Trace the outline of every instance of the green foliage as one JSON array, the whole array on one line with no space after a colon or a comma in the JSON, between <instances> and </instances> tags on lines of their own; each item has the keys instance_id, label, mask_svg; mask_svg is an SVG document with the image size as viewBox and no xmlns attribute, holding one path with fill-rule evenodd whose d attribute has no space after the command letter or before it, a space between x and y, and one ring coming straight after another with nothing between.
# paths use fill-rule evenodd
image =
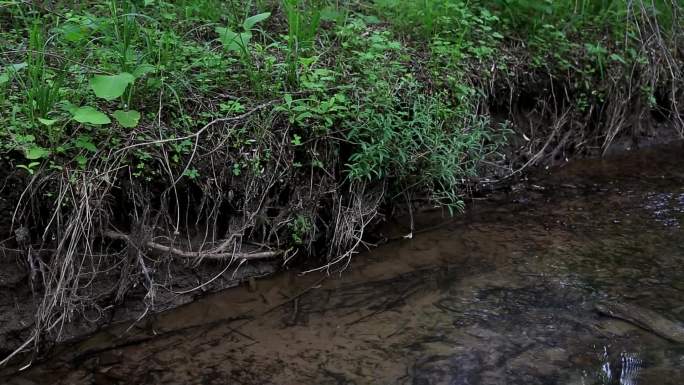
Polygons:
<instances>
[{"instance_id":1,"label":"green foliage","mask_svg":"<svg viewBox=\"0 0 684 385\"><path fill-rule=\"evenodd\" d=\"M112 123L108 116L101 112L90 106L81 107L70 109L72 115L74 120L80 123L98 125L102 125Z\"/></svg>"},{"instance_id":2,"label":"green foliage","mask_svg":"<svg viewBox=\"0 0 684 385\"><path fill-rule=\"evenodd\" d=\"M300 62L300 57L312 48L321 20L321 9L320 5L313 2L308 3L304 0L283 0L283 5L285 9L288 28L287 45L288 80L291 85L298 85L298 66Z\"/></svg>"},{"instance_id":3,"label":"green foliage","mask_svg":"<svg viewBox=\"0 0 684 385\"><path fill-rule=\"evenodd\" d=\"M310 233L313 227L309 218L305 216L300 214L295 217L292 223L289 224L292 240L295 245L300 245L300 246L304 244L308 234Z\"/></svg>"},{"instance_id":4,"label":"green foliage","mask_svg":"<svg viewBox=\"0 0 684 385\"><path fill-rule=\"evenodd\" d=\"M97 97L110 101L121 97L124 93L127 87L133 83L135 79L134 76L128 73L120 73L120 74L108 76L102 75L93 76L90 81L90 86Z\"/></svg>"},{"instance_id":5,"label":"green foliage","mask_svg":"<svg viewBox=\"0 0 684 385\"><path fill-rule=\"evenodd\" d=\"M264 21L270 17L271 12L264 12L245 18L241 23L240 28L237 32L228 27L216 27L215 32L219 35L219 39L226 50L240 54L244 66L248 71L250 80L253 86L260 91L261 87L261 81L253 59L254 52L251 48L250 44L256 25Z\"/></svg>"},{"instance_id":6,"label":"green foliage","mask_svg":"<svg viewBox=\"0 0 684 385\"><path fill-rule=\"evenodd\" d=\"M671 45L682 29L675 22L676 4L663 0L633 3L615 0L543 1L521 0L371 0L351 3L308 0L221 1L217 0L89 0L83 8L57 1L52 13L23 2L12 2L4 16L14 29L0 32L8 50L0 66L0 124L7 128L0 136L0 150L18 156L28 172L74 166L84 169L104 155L97 150L123 149L133 144L162 140L164 145L134 147L125 160L136 178L160 179L169 174L199 183L208 176L193 134L212 121L248 114L226 129L202 133L229 148L228 174L238 178L262 175L273 145L260 146L259 138L275 138L283 133L292 152L288 157L295 174L316 170L340 177L340 184L364 181L371 184L388 181L394 193L409 187L430 192L435 200L447 204L459 204L463 180L479 172L481 161L505 142L505 131L490 121L485 107L490 88L496 81L514 83L519 73L561 81L579 111L595 111L619 79L631 79L654 60L641 42L636 13L655 23L665 42ZM640 84L636 87L648 105L656 107L656 84ZM253 115L251 109L269 103L276 105ZM327 147L328 155L321 155L320 148Z\"/></svg>"},{"instance_id":7,"label":"green foliage","mask_svg":"<svg viewBox=\"0 0 684 385\"><path fill-rule=\"evenodd\" d=\"M139 112L134 110L128 111L116 110L112 115L121 126L125 128L133 128L137 126L141 116Z\"/></svg>"},{"instance_id":8,"label":"green foliage","mask_svg":"<svg viewBox=\"0 0 684 385\"><path fill-rule=\"evenodd\" d=\"M50 72L47 67L45 46L46 40L39 21L35 19L29 31L29 50L27 56L26 67L27 75L23 80L25 90L27 98L28 110L30 117L34 120L40 117L45 117L52 111L53 107L60 97L59 93L62 81L61 76L57 73ZM23 66L15 66L14 69L23 68Z\"/></svg>"}]
</instances>

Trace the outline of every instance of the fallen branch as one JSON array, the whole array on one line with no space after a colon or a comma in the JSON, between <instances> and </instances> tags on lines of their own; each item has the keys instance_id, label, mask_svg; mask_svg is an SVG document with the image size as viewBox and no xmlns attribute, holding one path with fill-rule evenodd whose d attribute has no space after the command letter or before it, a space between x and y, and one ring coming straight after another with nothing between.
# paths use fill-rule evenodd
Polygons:
<instances>
[{"instance_id":1,"label":"fallen branch","mask_svg":"<svg viewBox=\"0 0 684 385\"><path fill-rule=\"evenodd\" d=\"M198 251L196 252L183 250L170 246L163 245L152 241L148 241L143 245L151 249L171 254L173 256L183 258L194 258L218 260L234 258L234 259L245 260L252 260L273 258L284 253L280 250L256 252L252 253L222 252L206 252ZM132 241L128 235L110 230L104 233L105 237L112 239L125 241L131 243Z\"/></svg>"}]
</instances>

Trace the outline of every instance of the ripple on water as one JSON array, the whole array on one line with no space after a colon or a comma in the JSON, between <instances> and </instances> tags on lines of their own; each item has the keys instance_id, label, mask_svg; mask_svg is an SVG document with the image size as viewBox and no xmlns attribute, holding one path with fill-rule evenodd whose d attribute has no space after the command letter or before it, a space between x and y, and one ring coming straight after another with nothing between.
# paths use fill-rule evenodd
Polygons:
<instances>
[{"instance_id":1,"label":"ripple on water","mask_svg":"<svg viewBox=\"0 0 684 385\"><path fill-rule=\"evenodd\" d=\"M660 192L649 192L646 196L643 208L650 212L652 217L656 222L660 223L666 227L679 228L681 224L680 220L682 215L684 212L684 193Z\"/></svg>"}]
</instances>

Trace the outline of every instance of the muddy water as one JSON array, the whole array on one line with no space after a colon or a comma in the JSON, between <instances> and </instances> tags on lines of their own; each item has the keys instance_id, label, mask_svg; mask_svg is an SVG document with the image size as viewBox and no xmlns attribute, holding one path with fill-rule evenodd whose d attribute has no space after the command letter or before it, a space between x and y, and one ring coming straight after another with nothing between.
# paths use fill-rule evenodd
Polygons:
<instances>
[{"instance_id":1,"label":"muddy water","mask_svg":"<svg viewBox=\"0 0 684 385\"><path fill-rule=\"evenodd\" d=\"M597 302L620 303L658 313L681 327L684 320L684 148L678 145L602 161L580 161L535 178L515 193L495 195L472 202L467 214L440 227L359 255L341 276L283 274L260 282L256 287L229 290L136 324L114 327L79 343L58 348L52 358L5 380L17 384L380 384L474 384L663 385L684 383L684 345L672 342L626 321L599 314L594 307ZM445 220L438 212L421 216L424 226Z\"/></svg>"}]
</instances>

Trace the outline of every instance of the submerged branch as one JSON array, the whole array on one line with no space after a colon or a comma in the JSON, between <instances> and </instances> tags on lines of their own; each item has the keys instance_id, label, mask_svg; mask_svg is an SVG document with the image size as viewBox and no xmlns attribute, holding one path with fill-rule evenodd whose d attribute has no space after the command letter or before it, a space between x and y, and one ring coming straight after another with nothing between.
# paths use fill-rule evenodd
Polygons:
<instances>
[{"instance_id":1,"label":"submerged branch","mask_svg":"<svg viewBox=\"0 0 684 385\"><path fill-rule=\"evenodd\" d=\"M621 303L602 302L595 305L596 311L600 314L625 321L648 331L650 331L661 337L673 342L680 343L684 343L684 326L676 322L674 322L649 309L643 308L633 304Z\"/></svg>"}]
</instances>

